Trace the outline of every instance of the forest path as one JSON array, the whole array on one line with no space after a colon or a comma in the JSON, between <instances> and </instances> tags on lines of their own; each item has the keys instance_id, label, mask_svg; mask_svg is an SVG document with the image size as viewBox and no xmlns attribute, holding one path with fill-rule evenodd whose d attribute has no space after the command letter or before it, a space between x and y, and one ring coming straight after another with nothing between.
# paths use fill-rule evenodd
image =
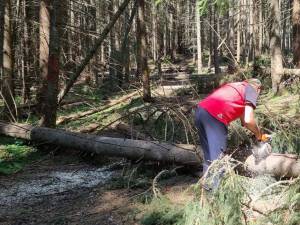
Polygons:
<instances>
[{"instance_id":1,"label":"forest path","mask_svg":"<svg viewBox=\"0 0 300 225\"><path fill-rule=\"evenodd\" d=\"M175 65L171 64L166 64L162 66L162 71L161 75L156 74L153 76L157 78L157 89L155 89L153 94L154 96L165 97L171 97L175 96L180 89L190 89L192 86L191 82L190 77L192 70L192 69L187 61L182 60Z\"/></svg>"},{"instance_id":2,"label":"forest path","mask_svg":"<svg viewBox=\"0 0 300 225\"><path fill-rule=\"evenodd\" d=\"M145 188L127 188L128 182L125 178L122 185L122 170L115 168L111 170L107 167L97 167L78 159L78 154L60 154L55 156L51 156L45 160L25 168L21 172L9 177L0 177L0 225L14 225L18 224L35 225L69 224L98 225L116 225L139 224L143 211L144 204L137 199L151 193L149 189L145 191ZM168 180L161 191L166 192L178 200L185 198L183 191L190 185L196 182L195 178L187 176L179 176L179 175ZM137 182L134 179L130 182Z\"/></svg>"}]
</instances>

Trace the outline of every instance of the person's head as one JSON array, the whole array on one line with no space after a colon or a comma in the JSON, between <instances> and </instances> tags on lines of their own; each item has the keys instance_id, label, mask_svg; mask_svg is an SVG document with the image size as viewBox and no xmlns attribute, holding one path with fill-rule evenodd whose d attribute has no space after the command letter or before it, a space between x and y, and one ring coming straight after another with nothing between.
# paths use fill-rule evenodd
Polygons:
<instances>
[{"instance_id":1,"label":"person's head","mask_svg":"<svg viewBox=\"0 0 300 225\"><path fill-rule=\"evenodd\" d=\"M258 94L260 93L262 86L262 84L260 80L255 78L250 78L252 79L248 79L247 82L255 89Z\"/></svg>"}]
</instances>

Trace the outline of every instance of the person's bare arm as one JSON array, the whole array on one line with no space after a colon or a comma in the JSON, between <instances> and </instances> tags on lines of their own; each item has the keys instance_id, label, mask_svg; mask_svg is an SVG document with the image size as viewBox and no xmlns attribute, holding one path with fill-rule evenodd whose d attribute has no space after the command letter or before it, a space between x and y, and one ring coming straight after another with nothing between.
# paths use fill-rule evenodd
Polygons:
<instances>
[{"instance_id":1,"label":"person's bare arm","mask_svg":"<svg viewBox=\"0 0 300 225\"><path fill-rule=\"evenodd\" d=\"M246 105L243 117L241 117L241 121L243 125L253 133L258 140L261 139L261 135L262 135L260 130L255 120L254 110L252 106L248 105Z\"/></svg>"}]
</instances>

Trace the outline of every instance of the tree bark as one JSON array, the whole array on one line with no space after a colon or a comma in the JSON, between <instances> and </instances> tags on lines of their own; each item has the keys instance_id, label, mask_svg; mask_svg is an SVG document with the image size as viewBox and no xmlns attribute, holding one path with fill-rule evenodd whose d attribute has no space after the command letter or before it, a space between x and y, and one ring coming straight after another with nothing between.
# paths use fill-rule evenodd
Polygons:
<instances>
[{"instance_id":1,"label":"tree bark","mask_svg":"<svg viewBox=\"0 0 300 225\"><path fill-rule=\"evenodd\" d=\"M66 94L67 94L82 72L96 53L98 48L99 48L118 19L127 6L130 1L131 0L124 0L124 1L109 23L104 29L99 38L91 49L87 54L85 58L81 64L76 67L70 78L70 79L66 85L61 91L58 96L58 103L60 103Z\"/></svg>"},{"instance_id":2,"label":"tree bark","mask_svg":"<svg viewBox=\"0 0 300 225\"><path fill-rule=\"evenodd\" d=\"M229 14L228 33L228 39L229 37L228 43L229 51L230 51L228 55L229 60L228 69L228 73L231 74L235 73L236 71L235 51L235 41L234 24L235 20L234 19L234 11L233 13L234 8L230 8L229 10ZM231 7L233 7L232 5Z\"/></svg>"},{"instance_id":3,"label":"tree bark","mask_svg":"<svg viewBox=\"0 0 300 225\"><path fill-rule=\"evenodd\" d=\"M2 4L3 16L3 22L0 26L3 26L3 34L1 34L3 38L0 38L2 47L2 59L1 63L2 67L0 67L2 78L0 97L3 98L5 107L4 112L4 116L11 121L15 121L17 115L16 108L14 100L14 90L13 67L13 62L12 39L12 30L11 25L12 27L11 8L11 0L6 0L0 4Z\"/></svg>"},{"instance_id":4,"label":"tree bark","mask_svg":"<svg viewBox=\"0 0 300 225\"><path fill-rule=\"evenodd\" d=\"M55 127L56 125L57 97L58 93L59 67L60 40L58 29L58 18L63 15L57 15L60 8L61 1L55 0L51 1L45 0L47 1L41 1L40 16L41 21L40 26L41 36L40 59L42 85L39 92L39 101L41 118L40 123L41 126L51 127Z\"/></svg>"},{"instance_id":5,"label":"tree bark","mask_svg":"<svg viewBox=\"0 0 300 225\"><path fill-rule=\"evenodd\" d=\"M236 53L236 59L237 63L240 63L241 47L241 26L242 28L241 24L242 20L241 22L241 11L242 13L241 1L238 0L238 10L237 15L238 19L237 24L237 36Z\"/></svg>"},{"instance_id":6,"label":"tree bark","mask_svg":"<svg viewBox=\"0 0 300 225\"><path fill-rule=\"evenodd\" d=\"M104 137L93 135L83 134L48 128L42 127L33 127L29 125L19 124L6 124L0 122L0 134L4 134L10 136L38 142L53 144L72 149L77 149L83 151L93 152L102 155L117 157L122 157L135 160L149 160L188 165L201 165L200 157L196 156L195 152L193 151L194 147L193 145L174 145L165 143L144 141L119 138Z\"/></svg>"},{"instance_id":7,"label":"tree bark","mask_svg":"<svg viewBox=\"0 0 300 225\"><path fill-rule=\"evenodd\" d=\"M271 59L271 68L272 86L272 90L274 94L277 94L279 90L280 83L283 72L282 55L281 47L280 34L280 17L279 0L272 0L271 3L271 16L272 20L271 29L270 47Z\"/></svg>"},{"instance_id":8,"label":"tree bark","mask_svg":"<svg viewBox=\"0 0 300 225\"><path fill-rule=\"evenodd\" d=\"M138 8L138 18L140 25L140 34L141 42L140 51L141 69L140 69L142 77L143 85L143 100L147 102L151 101L150 79L149 76L150 76L147 59L147 45L148 47L147 40L146 26L145 15L145 0L137 0L139 1Z\"/></svg>"},{"instance_id":9,"label":"tree bark","mask_svg":"<svg viewBox=\"0 0 300 225\"><path fill-rule=\"evenodd\" d=\"M154 62L156 62L158 58L157 53L157 46L158 42L157 37L158 34L157 29L157 7L155 2L152 2L152 54Z\"/></svg>"},{"instance_id":10,"label":"tree bark","mask_svg":"<svg viewBox=\"0 0 300 225\"><path fill-rule=\"evenodd\" d=\"M264 158L260 160L258 160L252 155L248 157L245 163L247 167L252 173L257 174L270 174L279 178L286 177L298 177L300 174L300 162L297 155L281 154L271 153L271 154Z\"/></svg>"},{"instance_id":11,"label":"tree bark","mask_svg":"<svg viewBox=\"0 0 300 225\"><path fill-rule=\"evenodd\" d=\"M195 146L191 145L175 145L159 142L106 137L70 132L61 130L42 127L35 127L24 124L8 124L0 121L0 134L32 141L62 146L66 148L75 149L86 151L108 156L117 157L121 157L136 160L145 160L158 161L179 164L200 166L202 161L200 156L196 155L195 150ZM279 177L296 177L300 175L300 162L296 155L271 153L260 159L255 158L254 155L249 156L246 161L246 165L249 170L255 173L262 174L270 174ZM200 152L202 151L199 147L196 152Z\"/></svg>"},{"instance_id":12,"label":"tree bark","mask_svg":"<svg viewBox=\"0 0 300 225\"><path fill-rule=\"evenodd\" d=\"M219 56L218 43L219 45L218 36L218 17L219 16L216 9L216 5L214 8L213 6L213 56L214 62L215 74L219 74L221 71L220 72L219 61Z\"/></svg>"},{"instance_id":13,"label":"tree bark","mask_svg":"<svg viewBox=\"0 0 300 225\"><path fill-rule=\"evenodd\" d=\"M138 4L137 0L135 0L134 3L134 5L132 9L130 17L126 22L125 30L121 48L121 51L123 55L122 58L123 70L125 74L125 82L129 82L129 75L130 71L129 70L130 59L129 42L129 38L128 40L129 35L137 10L137 4Z\"/></svg>"},{"instance_id":14,"label":"tree bark","mask_svg":"<svg viewBox=\"0 0 300 225\"><path fill-rule=\"evenodd\" d=\"M198 74L201 74L203 65L202 64L202 48L201 43L202 45L201 34L201 27L200 14L199 10L200 10L197 5L197 3L196 1L195 8L195 16L196 22L195 20L196 25L197 37L197 68Z\"/></svg>"},{"instance_id":15,"label":"tree bark","mask_svg":"<svg viewBox=\"0 0 300 225\"><path fill-rule=\"evenodd\" d=\"M3 71L3 47L4 31L4 22L5 6L5 1L0 1L0 77L2 80L3 73L2 75ZM1 82L0 84L1 86Z\"/></svg>"},{"instance_id":16,"label":"tree bark","mask_svg":"<svg viewBox=\"0 0 300 225\"><path fill-rule=\"evenodd\" d=\"M300 0L294 0L293 3L292 19L293 39L293 60L296 67L296 68L300 68Z\"/></svg>"}]
</instances>

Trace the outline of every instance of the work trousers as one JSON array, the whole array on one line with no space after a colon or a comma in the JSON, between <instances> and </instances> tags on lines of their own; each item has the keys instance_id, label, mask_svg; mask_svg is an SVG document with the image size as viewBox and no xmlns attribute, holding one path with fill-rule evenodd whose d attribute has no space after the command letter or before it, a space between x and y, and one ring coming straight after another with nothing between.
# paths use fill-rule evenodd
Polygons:
<instances>
[{"instance_id":1,"label":"work trousers","mask_svg":"<svg viewBox=\"0 0 300 225\"><path fill-rule=\"evenodd\" d=\"M227 126L215 118L211 115L204 109L199 106L198 105L195 114L195 123L197 127L201 145L204 153L204 157L203 170L206 171L210 163L214 160L218 159L221 154L226 150L227 144L228 129Z\"/></svg>"}]
</instances>

